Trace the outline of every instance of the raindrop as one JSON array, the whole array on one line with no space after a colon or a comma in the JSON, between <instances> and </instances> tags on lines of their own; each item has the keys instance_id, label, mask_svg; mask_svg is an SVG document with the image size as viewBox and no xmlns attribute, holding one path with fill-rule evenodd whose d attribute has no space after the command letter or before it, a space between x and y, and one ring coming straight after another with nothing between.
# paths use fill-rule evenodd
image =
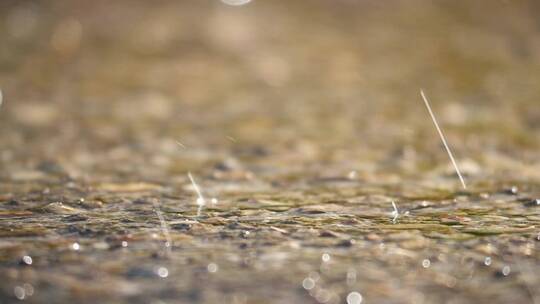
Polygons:
<instances>
[{"instance_id":1,"label":"raindrop","mask_svg":"<svg viewBox=\"0 0 540 304\"><path fill-rule=\"evenodd\" d=\"M216 198L212 198L211 201L211 203L215 205L216 204L218 203L218 199Z\"/></svg>"},{"instance_id":2,"label":"raindrop","mask_svg":"<svg viewBox=\"0 0 540 304\"><path fill-rule=\"evenodd\" d=\"M312 278L308 277L303 280L302 285L304 289L309 290L313 289L315 286L315 282Z\"/></svg>"},{"instance_id":3,"label":"raindrop","mask_svg":"<svg viewBox=\"0 0 540 304\"><path fill-rule=\"evenodd\" d=\"M34 262L33 261L32 257L31 257L27 255L25 256L23 256L22 259L22 263L26 265L30 265Z\"/></svg>"},{"instance_id":4,"label":"raindrop","mask_svg":"<svg viewBox=\"0 0 540 304\"><path fill-rule=\"evenodd\" d=\"M77 251L80 250L80 245L76 242L71 245L72 250L73 250Z\"/></svg>"},{"instance_id":5,"label":"raindrop","mask_svg":"<svg viewBox=\"0 0 540 304\"><path fill-rule=\"evenodd\" d=\"M16 286L14 289L14 294L16 298L20 300L24 300L26 296L26 293L24 288L20 286Z\"/></svg>"},{"instance_id":6,"label":"raindrop","mask_svg":"<svg viewBox=\"0 0 540 304\"><path fill-rule=\"evenodd\" d=\"M351 179L351 180L356 178L357 176L357 172L355 171L350 171L348 174L348 178Z\"/></svg>"},{"instance_id":7,"label":"raindrop","mask_svg":"<svg viewBox=\"0 0 540 304\"><path fill-rule=\"evenodd\" d=\"M491 257L485 257L484 261L484 265L489 266L491 265L492 261Z\"/></svg>"},{"instance_id":8,"label":"raindrop","mask_svg":"<svg viewBox=\"0 0 540 304\"><path fill-rule=\"evenodd\" d=\"M347 296L346 301L347 299L347 304L358 304L362 303L363 299L362 295L358 292L354 291L355 292L350 292Z\"/></svg>"},{"instance_id":9,"label":"raindrop","mask_svg":"<svg viewBox=\"0 0 540 304\"><path fill-rule=\"evenodd\" d=\"M324 253L322 256L322 261L325 262L329 262L330 260L330 255L328 253Z\"/></svg>"},{"instance_id":10,"label":"raindrop","mask_svg":"<svg viewBox=\"0 0 540 304\"><path fill-rule=\"evenodd\" d=\"M167 268L163 267L159 267L156 272L159 277L163 278L167 278L169 274L169 272Z\"/></svg>"},{"instance_id":11,"label":"raindrop","mask_svg":"<svg viewBox=\"0 0 540 304\"><path fill-rule=\"evenodd\" d=\"M218 265L214 263L210 263L209 265L208 263L207 270L208 272L213 273L217 272L219 268L218 269Z\"/></svg>"},{"instance_id":12,"label":"raindrop","mask_svg":"<svg viewBox=\"0 0 540 304\"><path fill-rule=\"evenodd\" d=\"M424 259L422 262L422 266L425 268L429 268L431 263L429 259Z\"/></svg>"},{"instance_id":13,"label":"raindrop","mask_svg":"<svg viewBox=\"0 0 540 304\"><path fill-rule=\"evenodd\" d=\"M511 270L511 268L507 265L505 266L504 266L502 270L502 274L505 276L508 276L510 274Z\"/></svg>"},{"instance_id":14,"label":"raindrop","mask_svg":"<svg viewBox=\"0 0 540 304\"><path fill-rule=\"evenodd\" d=\"M126 247L128 247L128 242L126 241L122 241L121 246L125 248Z\"/></svg>"},{"instance_id":15,"label":"raindrop","mask_svg":"<svg viewBox=\"0 0 540 304\"><path fill-rule=\"evenodd\" d=\"M25 283L24 282L23 287L25 291L25 294L30 297L31 296L34 294L34 288L31 284L27 283Z\"/></svg>"},{"instance_id":16,"label":"raindrop","mask_svg":"<svg viewBox=\"0 0 540 304\"><path fill-rule=\"evenodd\" d=\"M395 224L399 216L399 211L394 201L391 202L393 209L393 210L391 214L393 218L392 219L392 223Z\"/></svg>"}]
</instances>

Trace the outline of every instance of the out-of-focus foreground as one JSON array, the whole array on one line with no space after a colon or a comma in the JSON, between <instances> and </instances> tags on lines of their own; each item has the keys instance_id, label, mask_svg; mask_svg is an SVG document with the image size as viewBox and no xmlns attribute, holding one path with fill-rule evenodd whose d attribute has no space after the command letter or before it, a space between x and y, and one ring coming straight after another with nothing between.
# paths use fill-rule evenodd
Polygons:
<instances>
[{"instance_id":1,"label":"out-of-focus foreground","mask_svg":"<svg viewBox=\"0 0 540 304\"><path fill-rule=\"evenodd\" d=\"M4 99L0 111L0 303L22 300L34 303L341 303L540 303L539 280L540 170L540 27L537 1L384 1L324 0L303 1L255 0L237 7L220 1L1 1L0 6L0 86ZM427 93L470 187L464 192L419 95L420 87ZM187 172L191 172L205 199L198 199Z\"/></svg>"}]
</instances>

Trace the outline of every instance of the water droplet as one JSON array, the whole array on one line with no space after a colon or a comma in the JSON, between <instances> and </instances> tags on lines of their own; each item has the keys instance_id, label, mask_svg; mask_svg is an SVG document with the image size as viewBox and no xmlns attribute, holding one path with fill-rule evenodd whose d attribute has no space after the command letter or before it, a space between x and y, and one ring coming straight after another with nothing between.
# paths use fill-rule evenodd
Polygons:
<instances>
[{"instance_id":1,"label":"water droplet","mask_svg":"<svg viewBox=\"0 0 540 304\"><path fill-rule=\"evenodd\" d=\"M428 259L424 259L422 262L422 266L425 268L429 268L431 264L430 260Z\"/></svg>"},{"instance_id":2,"label":"water droplet","mask_svg":"<svg viewBox=\"0 0 540 304\"><path fill-rule=\"evenodd\" d=\"M347 295L346 302L347 300L347 304L358 304L362 303L363 299L362 295L358 292L354 291L355 292L351 292Z\"/></svg>"},{"instance_id":3,"label":"water droplet","mask_svg":"<svg viewBox=\"0 0 540 304\"><path fill-rule=\"evenodd\" d=\"M506 265L505 265L502 270L502 274L505 276L508 276L510 274L511 270L510 266Z\"/></svg>"},{"instance_id":4,"label":"water droplet","mask_svg":"<svg viewBox=\"0 0 540 304\"><path fill-rule=\"evenodd\" d=\"M328 253L324 253L322 256L322 261L325 262L329 262L331 257L330 256Z\"/></svg>"},{"instance_id":5,"label":"water droplet","mask_svg":"<svg viewBox=\"0 0 540 304\"><path fill-rule=\"evenodd\" d=\"M235 6L241 6L249 3L252 0L221 0L223 3L228 5Z\"/></svg>"},{"instance_id":6,"label":"water droplet","mask_svg":"<svg viewBox=\"0 0 540 304\"><path fill-rule=\"evenodd\" d=\"M218 265L214 263L211 263L207 265L207 271L211 273L214 273L218 271L219 269Z\"/></svg>"},{"instance_id":7,"label":"water droplet","mask_svg":"<svg viewBox=\"0 0 540 304\"><path fill-rule=\"evenodd\" d=\"M164 267L159 267L156 272L159 277L164 278L168 277L169 273L168 269Z\"/></svg>"},{"instance_id":8,"label":"water droplet","mask_svg":"<svg viewBox=\"0 0 540 304\"><path fill-rule=\"evenodd\" d=\"M484 261L484 265L489 266L491 265L492 261L491 257L485 257Z\"/></svg>"},{"instance_id":9,"label":"water droplet","mask_svg":"<svg viewBox=\"0 0 540 304\"><path fill-rule=\"evenodd\" d=\"M72 250L78 251L79 249L80 251L80 247L79 243L76 242L71 245Z\"/></svg>"},{"instance_id":10,"label":"water droplet","mask_svg":"<svg viewBox=\"0 0 540 304\"><path fill-rule=\"evenodd\" d=\"M212 198L211 201L211 203L215 205L216 204L218 203L218 199L216 198Z\"/></svg>"},{"instance_id":11,"label":"water droplet","mask_svg":"<svg viewBox=\"0 0 540 304\"><path fill-rule=\"evenodd\" d=\"M26 297L26 293L24 288L20 286L16 286L15 288L14 286L14 294L16 298L20 300L24 300Z\"/></svg>"},{"instance_id":12,"label":"water droplet","mask_svg":"<svg viewBox=\"0 0 540 304\"><path fill-rule=\"evenodd\" d=\"M205 201L204 198L199 197L196 201L197 205L201 206L205 205Z\"/></svg>"},{"instance_id":13,"label":"water droplet","mask_svg":"<svg viewBox=\"0 0 540 304\"><path fill-rule=\"evenodd\" d=\"M315 286L315 282L312 278L308 277L303 280L302 285L304 289L309 290L313 289Z\"/></svg>"},{"instance_id":14,"label":"water droplet","mask_svg":"<svg viewBox=\"0 0 540 304\"><path fill-rule=\"evenodd\" d=\"M355 171L350 171L348 174L348 178L351 179L355 179L357 176L357 172Z\"/></svg>"},{"instance_id":15,"label":"water droplet","mask_svg":"<svg viewBox=\"0 0 540 304\"><path fill-rule=\"evenodd\" d=\"M125 248L126 247L128 247L128 242L126 241L122 241L121 246Z\"/></svg>"},{"instance_id":16,"label":"water droplet","mask_svg":"<svg viewBox=\"0 0 540 304\"><path fill-rule=\"evenodd\" d=\"M27 256L23 256L22 259L22 263L26 265L31 265L33 263L33 259L30 256L26 255Z\"/></svg>"}]
</instances>

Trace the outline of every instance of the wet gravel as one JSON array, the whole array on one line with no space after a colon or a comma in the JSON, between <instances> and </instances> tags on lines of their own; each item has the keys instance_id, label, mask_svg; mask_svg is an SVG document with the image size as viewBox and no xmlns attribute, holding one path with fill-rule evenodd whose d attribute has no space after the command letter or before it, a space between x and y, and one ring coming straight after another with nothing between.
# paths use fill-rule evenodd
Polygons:
<instances>
[{"instance_id":1,"label":"wet gravel","mask_svg":"<svg viewBox=\"0 0 540 304\"><path fill-rule=\"evenodd\" d=\"M0 111L0 303L61 303L539 303L540 179L540 115L538 83L540 38L535 1L505 2L477 1L322 1L288 2L255 0L243 6L231 6L219 1L96 1L0 2L0 88L4 96ZM469 186L463 190L421 100L419 89L425 90ZM190 171L204 196L204 206L188 176Z\"/></svg>"}]
</instances>

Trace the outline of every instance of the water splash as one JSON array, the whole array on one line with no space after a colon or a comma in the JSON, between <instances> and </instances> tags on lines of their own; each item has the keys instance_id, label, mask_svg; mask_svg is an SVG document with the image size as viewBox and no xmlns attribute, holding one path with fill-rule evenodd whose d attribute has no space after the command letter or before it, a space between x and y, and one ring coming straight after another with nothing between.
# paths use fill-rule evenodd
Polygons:
<instances>
[{"instance_id":1,"label":"water splash","mask_svg":"<svg viewBox=\"0 0 540 304\"><path fill-rule=\"evenodd\" d=\"M191 173L192 172L188 172L188 176L196 192L198 197L196 201L197 205L198 205L197 216L200 216L202 209L206 204L206 201L198 185L195 181Z\"/></svg>"},{"instance_id":2,"label":"water splash","mask_svg":"<svg viewBox=\"0 0 540 304\"><path fill-rule=\"evenodd\" d=\"M391 202L394 210L392 211L391 215L393 216L392 221L393 224L395 224L399 216L399 211L394 201Z\"/></svg>"}]
</instances>

